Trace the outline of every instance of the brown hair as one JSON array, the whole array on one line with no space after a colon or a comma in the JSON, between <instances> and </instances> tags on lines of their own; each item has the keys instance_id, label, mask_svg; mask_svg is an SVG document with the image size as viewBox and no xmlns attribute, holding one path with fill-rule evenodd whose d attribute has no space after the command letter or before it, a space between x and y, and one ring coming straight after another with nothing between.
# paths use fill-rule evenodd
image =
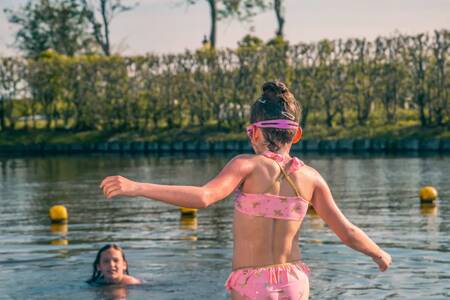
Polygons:
<instances>
[{"instance_id":1,"label":"brown hair","mask_svg":"<svg viewBox=\"0 0 450 300\"><path fill-rule=\"evenodd\" d=\"M96 258L93 264L93 272L92 277L86 282L90 284L96 283L102 279L103 279L103 275L97 268L97 266L100 262L101 254L105 251L111 248L112 248L121 252L123 260L124 260L127 266L125 272L128 276L129 274L128 267L128 263L125 257L125 255L123 249L119 246L115 244L108 244L104 246L97 252Z\"/></svg>"},{"instance_id":2,"label":"brown hair","mask_svg":"<svg viewBox=\"0 0 450 300\"><path fill-rule=\"evenodd\" d=\"M282 119L292 120L300 124L301 111L302 111L300 103L296 100L294 96L283 82L277 80L264 83L262 87L262 95L251 107L250 119L251 123L267 120ZM281 144L285 144L291 142L295 135L296 130L292 129L264 128L260 128L267 143L268 150L276 152L279 149Z\"/></svg>"}]
</instances>

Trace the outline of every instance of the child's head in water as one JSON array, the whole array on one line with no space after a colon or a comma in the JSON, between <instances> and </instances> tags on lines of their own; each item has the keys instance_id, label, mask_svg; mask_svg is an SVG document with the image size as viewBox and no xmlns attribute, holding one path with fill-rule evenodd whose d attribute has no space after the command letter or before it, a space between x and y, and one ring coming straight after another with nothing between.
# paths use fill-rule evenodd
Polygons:
<instances>
[{"instance_id":1,"label":"child's head in water","mask_svg":"<svg viewBox=\"0 0 450 300\"><path fill-rule=\"evenodd\" d=\"M300 105L284 83L280 81L271 81L265 83L262 88L263 92L261 96L251 107L250 120L252 124L246 128L249 137L256 152L260 152L262 146L273 152L277 152L281 146L292 142L296 143L301 139L302 132L299 126L301 115L301 107ZM276 121L272 125L268 120Z\"/></svg>"},{"instance_id":2,"label":"child's head in water","mask_svg":"<svg viewBox=\"0 0 450 300\"><path fill-rule=\"evenodd\" d=\"M128 263L125 257L125 254L122 248L115 244L109 244L102 247L98 252L95 260L93 264L93 273L91 278L87 283L95 283L118 284L137 284L141 281L129 275L128 267Z\"/></svg>"}]
</instances>

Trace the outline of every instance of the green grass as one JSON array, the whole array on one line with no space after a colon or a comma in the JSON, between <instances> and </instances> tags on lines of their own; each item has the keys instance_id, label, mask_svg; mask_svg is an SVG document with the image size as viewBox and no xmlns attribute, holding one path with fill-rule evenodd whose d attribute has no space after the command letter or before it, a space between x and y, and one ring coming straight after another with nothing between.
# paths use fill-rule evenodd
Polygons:
<instances>
[{"instance_id":1,"label":"green grass","mask_svg":"<svg viewBox=\"0 0 450 300\"><path fill-rule=\"evenodd\" d=\"M192 127L180 129L158 129L141 132L137 131L115 132L85 131L79 132L61 129L50 131L45 129L27 130L5 131L0 131L0 145L44 143L66 144L75 143L87 143L121 141L154 141L165 142L188 141L215 141L246 140L244 127L241 132L233 132L228 129L219 129L214 125L209 125L205 127ZM303 138L320 140L325 139L331 140L344 139L363 139L361 138L395 140L416 138L417 139L430 139L435 138L450 139L450 128L446 127L421 127L417 122L405 120L394 124L384 124L359 126L339 127L328 128L323 126L311 126L305 128Z\"/></svg>"},{"instance_id":2,"label":"green grass","mask_svg":"<svg viewBox=\"0 0 450 300\"><path fill-rule=\"evenodd\" d=\"M187 141L212 141L242 140L246 139L244 131L238 133L232 132L228 129L219 129L214 125L209 125L203 128L199 127L164 129L158 129L143 131L113 131L109 132L99 131L78 131L58 129L59 130L48 130L43 128L23 130L5 131L0 131L0 145L29 144L47 143L58 144L85 143L122 141L153 141L164 142Z\"/></svg>"},{"instance_id":3,"label":"green grass","mask_svg":"<svg viewBox=\"0 0 450 300\"><path fill-rule=\"evenodd\" d=\"M316 127L306 128L304 134L304 139L328 139L332 140L341 139L361 139L365 138L372 139L385 139L389 140L412 139L426 139L441 138L443 139L450 138L450 129L445 127L422 127L416 122L405 121L394 124L388 124L376 126L368 125L343 128L336 127L332 128Z\"/></svg>"},{"instance_id":4,"label":"green grass","mask_svg":"<svg viewBox=\"0 0 450 300\"><path fill-rule=\"evenodd\" d=\"M408 110L399 110L397 114L398 119L394 124L386 123L382 109L377 109L372 112L366 125L360 125L356 123L356 117L355 112L346 112L346 125L344 128L335 122L340 118L336 117L332 128L325 127L324 115L312 115L309 123L315 124L304 129L304 139L326 139L330 140L343 139L383 139L390 140L413 139L427 139L440 138L445 139L450 138L450 127L440 126L421 127L418 115L416 111Z\"/></svg>"},{"instance_id":5,"label":"green grass","mask_svg":"<svg viewBox=\"0 0 450 300\"><path fill-rule=\"evenodd\" d=\"M165 128L151 129L144 131L131 130L123 131L109 131L111 132L93 130L89 131L78 131L61 129L49 130L45 128L46 122L39 119L36 123L36 129L23 129L27 124L29 128L33 125L30 120L25 125L24 121L19 121L16 125L18 129L13 131L0 131L0 145L48 143L59 144L106 142L119 141L150 141L165 142L188 141L233 141L246 140L245 128L239 129L222 128L218 129L216 123L212 122L203 127L197 126L185 126L181 128ZM374 108L366 125L359 125L356 121L356 111L345 111L346 127L339 125L340 116L335 117L333 127L329 128L325 125L325 112L316 112L309 115L303 136L304 139L326 140L349 139L383 139L390 140L413 139L432 139L437 138L450 139L450 126L444 126L424 127L420 126L418 112L411 109L399 109L396 115L398 120L392 124L386 123L383 109L379 105ZM57 124L58 128L63 128L64 124L61 119ZM161 122L158 126L165 127L165 123ZM69 126L74 125L70 121Z\"/></svg>"}]
</instances>

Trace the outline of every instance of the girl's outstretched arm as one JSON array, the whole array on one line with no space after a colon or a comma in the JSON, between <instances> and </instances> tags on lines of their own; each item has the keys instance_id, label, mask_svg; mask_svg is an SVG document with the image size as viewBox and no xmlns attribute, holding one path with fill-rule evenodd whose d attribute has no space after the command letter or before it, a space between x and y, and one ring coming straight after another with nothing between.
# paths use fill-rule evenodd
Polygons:
<instances>
[{"instance_id":1,"label":"girl's outstretched arm","mask_svg":"<svg viewBox=\"0 0 450 300\"><path fill-rule=\"evenodd\" d=\"M194 208L204 208L218 201L223 199L235 190L239 183L243 181L247 175L251 173L253 165L248 155L239 155L230 161L221 171L216 177L201 187L191 186L161 185L157 184L136 182L121 176L111 176L107 177L101 182L100 187L107 198L109 199L116 196L139 196L148 198L179 206Z\"/></svg>"},{"instance_id":2,"label":"girl's outstretched arm","mask_svg":"<svg viewBox=\"0 0 450 300\"><path fill-rule=\"evenodd\" d=\"M319 215L329 226L336 234L344 244L371 257L378 266L380 271L384 271L391 265L391 257L388 253L384 251L359 228L351 223L343 214L337 206L332 196L330 189L324 179L317 173L316 176L314 192L311 200L315 210Z\"/></svg>"}]
</instances>

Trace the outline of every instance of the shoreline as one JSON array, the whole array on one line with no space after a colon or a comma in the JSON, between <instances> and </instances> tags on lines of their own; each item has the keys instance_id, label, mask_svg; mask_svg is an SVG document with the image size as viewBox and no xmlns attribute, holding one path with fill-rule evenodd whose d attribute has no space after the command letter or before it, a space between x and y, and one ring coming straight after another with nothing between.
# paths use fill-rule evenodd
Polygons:
<instances>
[{"instance_id":1,"label":"shoreline","mask_svg":"<svg viewBox=\"0 0 450 300\"><path fill-rule=\"evenodd\" d=\"M111 142L77 143L62 144L50 143L20 144L8 145L0 145L0 154L47 154L66 153L70 154L77 153L152 153L175 152L234 152L238 151L251 153L252 149L248 141L244 141L230 140L231 141L207 142L189 141L168 143L166 142L140 142L136 141L128 142ZM450 139L404 139L398 140L376 139L353 139L323 140L305 139L292 146L293 151L324 153L361 153L365 152L374 153L402 153L406 152L411 153L433 152L438 153L450 153Z\"/></svg>"}]
</instances>

